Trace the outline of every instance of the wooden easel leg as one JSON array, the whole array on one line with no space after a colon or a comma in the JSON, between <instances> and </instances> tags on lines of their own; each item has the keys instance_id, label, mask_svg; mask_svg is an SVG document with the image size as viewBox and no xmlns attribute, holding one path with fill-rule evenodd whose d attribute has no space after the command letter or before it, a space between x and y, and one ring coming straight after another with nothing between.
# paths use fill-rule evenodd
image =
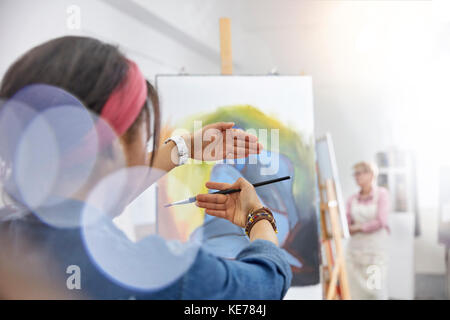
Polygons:
<instances>
[{"instance_id":1,"label":"wooden easel leg","mask_svg":"<svg viewBox=\"0 0 450 320\"><path fill-rule=\"evenodd\" d=\"M335 242L337 259L336 267L339 261L340 268L339 279L339 284L341 291L342 299L347 300L351 299L348 283L343 245L342 244L342 236L340 223L338 215L339 214L338 210L334 184L332 180L326 180L326 186L328 201L328 211L330 215L330 221L332 228L333 238Z\"/></svg>"},{"instance_id":2,"label":"wooden easel leg","mask_svg":"<svg viewBox=\"0 0 450 320\"><path fill-rule=\"evenodd\" d=\"M329 287L326 298L328 300L333 300L335 297L336 293L336 289L339 275L341 267L341 261L337 260L333 269L331 276Z\"/></svg>"}]
</instances>

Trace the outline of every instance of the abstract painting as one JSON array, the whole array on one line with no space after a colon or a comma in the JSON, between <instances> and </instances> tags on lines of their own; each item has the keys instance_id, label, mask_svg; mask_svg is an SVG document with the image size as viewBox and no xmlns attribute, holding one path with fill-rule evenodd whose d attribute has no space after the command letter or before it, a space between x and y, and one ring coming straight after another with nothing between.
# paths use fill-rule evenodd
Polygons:
<instances>
[{"instance_id":1,"label":"abstract painting","mask_svg":"<svg viewBox=\"0 0 450 320\"><path fill-rule=\"evenodd\" d=\"M164 208L164 204L184 199L199 193L207 193L205 181L231 182L243 177L252 183L289 175L292 179L255 189L262 203L273 211L278 227L279 245L285 253L293 271L293 286L313 285L319 283L319 260L320 248L318 232L317 191L315 165L314 123L311 78L306 76L165 76L157 76L156 86L160 95L163 126L162 139L187 130L191 132L200 126L216 122L234 122L235 126L257 135L264 148L260 155L252 155L246 158L211 162L200 162L192 160L185 165L176 168L158 182L158 203L157 232L166 238L185 240L195 238L201 239L203 248L213 254L232 259L250 242L242 229L225 220L207 215L193 204Z\"/></svg>"}]
</instances>

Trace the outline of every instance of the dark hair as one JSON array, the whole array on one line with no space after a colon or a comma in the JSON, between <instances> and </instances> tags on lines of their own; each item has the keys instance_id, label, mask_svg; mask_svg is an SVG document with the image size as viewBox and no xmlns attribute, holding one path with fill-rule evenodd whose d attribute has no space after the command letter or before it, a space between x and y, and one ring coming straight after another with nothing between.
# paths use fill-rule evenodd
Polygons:
<instances>
[{"instance_id":1,"label":"dark hair","mask_svg":"<svg viewBox=\"0 0 450 320\"><path fill-rule=\"evenodd\" d=\"M11 97L21 89L28 85L38 83L52 85L64 89L78 98L86 108L99 115L112 92L121 84L127 74L128 66L126 58L117 47L89 37L68 36L54 39L35 47L27 52L11 65L7 71L0 85L0 98L6 99ZM156 150L156 144L159 140L160 116L158 94L151 84L147 81L148 91L148 98L136 119L124 135L126 141L132 141L135 132L145 118L153 122L153 150ZM0 176L7 166L0 158ZM155 152L152 153L151 163L153 163ZM150 108L152 108L152 119L150 119Z\"/></svg>"},{"instance_id":2,"label":"dark hair","mask_svg":"<svg viewBox=\"0 0 450 320\"><path fill-rule=\"evenodd\" d=\"M114 46L89 37L67 36L51 40L30 50L17 60L7 71L0 86L0 98L9 98L22 88L30 84L39 83L47 84L59 87L69 92L78 98L87 108L95 113L100 114L104 105L115 88L119 86L126 76L128 69L128 64L124 55ZM125 134L128 138L132 137L135 130L148 112L149 108L153 108L153 126L154 130L153 151L158 140L159 130L159 103L156 91L147 81L149 99L152 106L143 106L140 113L135 121Z\"/></svg>"}]
</instances>

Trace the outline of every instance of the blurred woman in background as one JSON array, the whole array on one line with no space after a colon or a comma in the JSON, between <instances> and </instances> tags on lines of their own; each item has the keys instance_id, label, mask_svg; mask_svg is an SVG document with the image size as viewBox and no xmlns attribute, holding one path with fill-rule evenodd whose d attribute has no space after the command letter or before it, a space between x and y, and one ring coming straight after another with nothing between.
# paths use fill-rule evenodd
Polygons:
<instances>
[{"instance_id":1,"label":"blurred woman in background","mask_svg":"<svg viewBox=\"0 0 450 320\"><path fill-rule=\"evenodd\" d=\"M375 165L367 162L359 162L353 166L355 180L360 189L360 191L349 198L347 202L347 216L351 237L347 247L347 264L350 288L352 299L387 299L387 284L386 280L387 252L386 247L389 230L387 223L389 210L389 196L388 192L385 188L376 186L377 169Z\"/></svg>"}]
</instances>

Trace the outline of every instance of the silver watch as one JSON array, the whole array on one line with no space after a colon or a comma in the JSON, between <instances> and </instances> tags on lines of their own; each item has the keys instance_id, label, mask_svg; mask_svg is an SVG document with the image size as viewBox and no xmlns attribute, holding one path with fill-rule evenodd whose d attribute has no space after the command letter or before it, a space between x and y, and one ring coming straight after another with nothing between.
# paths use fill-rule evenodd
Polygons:
<instances>
[{"instance_id":1,"label":"silver watch","mask_svg":"<svg viewBox=\"0 0 450 320\"><path fill-rule=\"evenodd\" d=\"M169 138L163 143L166 144L170 141L172 141L176 144L178 151L179 161L177 165L179 166L185 164L189 158L189 151L186 144L185 140L180 136L174 136Z\"/></svg>"}]
</instances>

